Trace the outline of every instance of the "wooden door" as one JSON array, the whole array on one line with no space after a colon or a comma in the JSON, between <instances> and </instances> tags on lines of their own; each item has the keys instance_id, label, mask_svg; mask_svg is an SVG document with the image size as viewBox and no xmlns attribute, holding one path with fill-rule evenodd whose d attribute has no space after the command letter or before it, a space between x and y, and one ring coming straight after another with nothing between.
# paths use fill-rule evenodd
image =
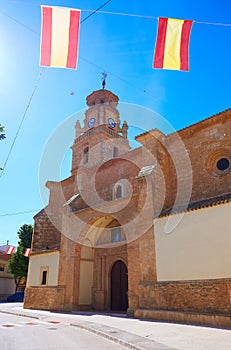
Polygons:
<instances>
[{"instance_id":1,"label":"wooden door","mask_svg":"<svg viewBox=\"0 0 231 350\"><path fill-rule=\"evenodd\" d=\"M111 310L123 311L127 310L128 304L127 292L128 290L128 273L126 265L121 260L117 260L119 261L115 262L112 268L111 273Z\"/></svg>"}]
</instances>

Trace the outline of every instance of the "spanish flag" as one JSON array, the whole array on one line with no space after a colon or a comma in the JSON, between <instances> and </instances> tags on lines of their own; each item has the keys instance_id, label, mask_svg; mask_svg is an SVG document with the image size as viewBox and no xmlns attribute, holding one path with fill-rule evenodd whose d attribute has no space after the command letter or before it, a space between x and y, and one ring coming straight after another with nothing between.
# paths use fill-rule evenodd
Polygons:
<instances>
[{"instance_id":1,"label":"spanish flag","mask_svg":"<svg viewBox=\"0 0 231 350\"><path fill-rule=\"evenodd\" d=\"M45 66L76 69L77 64L80 18L80 10L60 7L50 7L41 5L42 17L40 55L40 65Z\"/></svg>"},{"instance_id":2,"label":"spanish flag","mask_svg":"<svg viewBox=\"0 0 231 350\"><path fill-rule=\"evenodd\" d=\"M15 251L15 247L13 246L9 246L6 251L6 254L11 255L13 255L11 254Z\"/></svg>"},{"instance_id":3,"label":"spanish flag","mask_svg":"<svg viewBox=\"0 0 231 350\"><path fill-rule=\"evenodd\" d=\"M24 251L24 255L25 257L29 257L31 253L31 249L30 248L26 248Z\"/></svg>"},{"instance_id":4,"label":"spanish flag","mask_svg":"<svg viewBox=\"0 0 231 350\"><path fill-rule=\"evenodd\" d=\"M189 66L188 51L189 41L192 24L193 20L183 20L168 18L158 18L158 30L154 57L153 68L159 68L175 70L180 70L189 71Z\"/></svg>"}]
</instances>

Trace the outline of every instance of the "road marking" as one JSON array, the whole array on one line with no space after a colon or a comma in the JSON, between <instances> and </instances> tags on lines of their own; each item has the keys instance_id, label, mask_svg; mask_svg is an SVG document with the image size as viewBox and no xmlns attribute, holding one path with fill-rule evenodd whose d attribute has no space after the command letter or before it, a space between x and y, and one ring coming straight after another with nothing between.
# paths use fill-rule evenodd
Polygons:
<instances>
[{"instance_id":1,"label":"road marking","mask_svg":"<svg viewBox=\"0 0 231 350\"><path fill-rule=\"evenodd\" d=\"M51 324L56 325L60 325L65 324L58 321L54 321L56 320L47 321L39 320L35 322L31 321L27 322L23 321L19 321L19 322L14 324L12 323L8 323L0 324L0 328L4 327L5 328L19 327L34 326L49 326Z\"/></svg>"},{"instance_id":2,"label":"road marking","mask_svg":"<svg viewBox=\"0 0 231 350\"><path fill-rule=\"evenodd\" d=\"M26 322L25 325L29 325L33 326L34 325L38 325L38 323L30 322Z\"/></svg>"},{"instance_id":3,"label":"road marking","mask_svg":"<svg viewBox=\"0 0 231 350\"><path fill-rule=\"evenodd\" d=\"M13 323L0 324L0 327L10 328L15 327L33 326L41 324L41 325L45 324L43 322L39 323L41 322L17 322L19 323L11 324Z\"/></svg>"}]
</instances>

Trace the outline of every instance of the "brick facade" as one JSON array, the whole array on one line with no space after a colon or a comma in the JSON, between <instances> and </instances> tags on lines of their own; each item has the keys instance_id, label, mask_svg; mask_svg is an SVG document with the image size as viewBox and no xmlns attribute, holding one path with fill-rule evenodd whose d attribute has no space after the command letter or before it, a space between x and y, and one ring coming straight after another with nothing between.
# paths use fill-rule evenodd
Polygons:
<instances>
[{"instance_id":1,"label":"brick facade","mask_svg":"<svg viewBox=\"0 0 231 350\"><path fill-rule=\"evenodd\" d=\"M136 137L141 144L139 148L131 150L127 138L127 125L125 121L120 128L120 118L117 109L118 97L107 90L100 90L92 93L87 99L88 109L85 114L84 128L76 122L76 136L72 150L72 176L60 183L48 182L47 186L50 190L50 198L48 206L35 216L35 227L32 246L32 255L48 248L51 252L54 247L60 251L58 286L31 286L27 288L24 307L31 308L69 310L80 309L110 310L114 285L112 270L118 260L127 270L128 289L125 291L128 298L128 313L137 317L143 317L164 319L165 315L171 320L175 318L169 312L176 312L175 320L192 321L188 313L207 314L206 321L201 321L199 316L194 318L195 322L220 325L224 325L225 316L230 317L230 294L231 280L222 278L210 280L180 281L158 281L154 218L186 210L196 202L199 211L201 202L210 199L210 205L218 205L216 198L225 194L230 201L231 185L231 113L230 109L170 135L166 135L155 129ZM209 319L211 313L215 315L222 314L222 321ZM115 125L106 125L110 118L114 119Z\"/></svg>"}]
</instances>

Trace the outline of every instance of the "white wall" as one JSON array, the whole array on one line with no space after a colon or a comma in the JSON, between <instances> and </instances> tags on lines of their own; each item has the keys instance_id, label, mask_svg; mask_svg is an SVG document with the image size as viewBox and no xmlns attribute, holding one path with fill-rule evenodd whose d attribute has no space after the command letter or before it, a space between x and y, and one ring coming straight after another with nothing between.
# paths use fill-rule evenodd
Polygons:
<instances>
[{"instance_id":1,"label":"white wall","mask_svg":"<svg viewBox=\"0 0 231 350\"><path fill-rule=\"evenodd\" d=\"M0 277L0 296L2 296L14 294L16 288L14 278Z\"/></svg>"},{"instance_id":2,"label":"white wall","mask_svg":"<svg viewBox=\"0 0 231 350\"><path fill-rule=\"evenodd\" d=\"M47 286L57 286L58 282L58 278L59 262L60 253L58 252L50 252L50 253L35 255L30 256L28 273L27 286L40 286L41 284L41 270L44 268L48 268L48 281Z\"/></svg>"},{"instance_id":3,"label":"white wall","mask_svg":"<svg viewBox=\"0 0 231 350\"><path fill-rule=\"evenodd\" d=\"M176 227L171 233L165 233L168 217L154 220L154 226L157 272L157 277L158 281L211 279L220 278L231 278L231 202L226 204L218 205L213 207L201 209L185 213L182 219ZM175 219L179 219L181 214L174 215Z\"/></svg>"},{"instance_id":4,"label":"white wall","mask_svg":"<svg viewBox=\"0 0 231 350\"><path fill-rule=\"evenodd\" d=\"M14 294L15 290L15 284L14 277L9 273L8 268L8 260L6 260L0 257L0 265L3 266L4 266L4 271L0 271L0 296L4 296Z\"/></svg>"}]
</instances>

